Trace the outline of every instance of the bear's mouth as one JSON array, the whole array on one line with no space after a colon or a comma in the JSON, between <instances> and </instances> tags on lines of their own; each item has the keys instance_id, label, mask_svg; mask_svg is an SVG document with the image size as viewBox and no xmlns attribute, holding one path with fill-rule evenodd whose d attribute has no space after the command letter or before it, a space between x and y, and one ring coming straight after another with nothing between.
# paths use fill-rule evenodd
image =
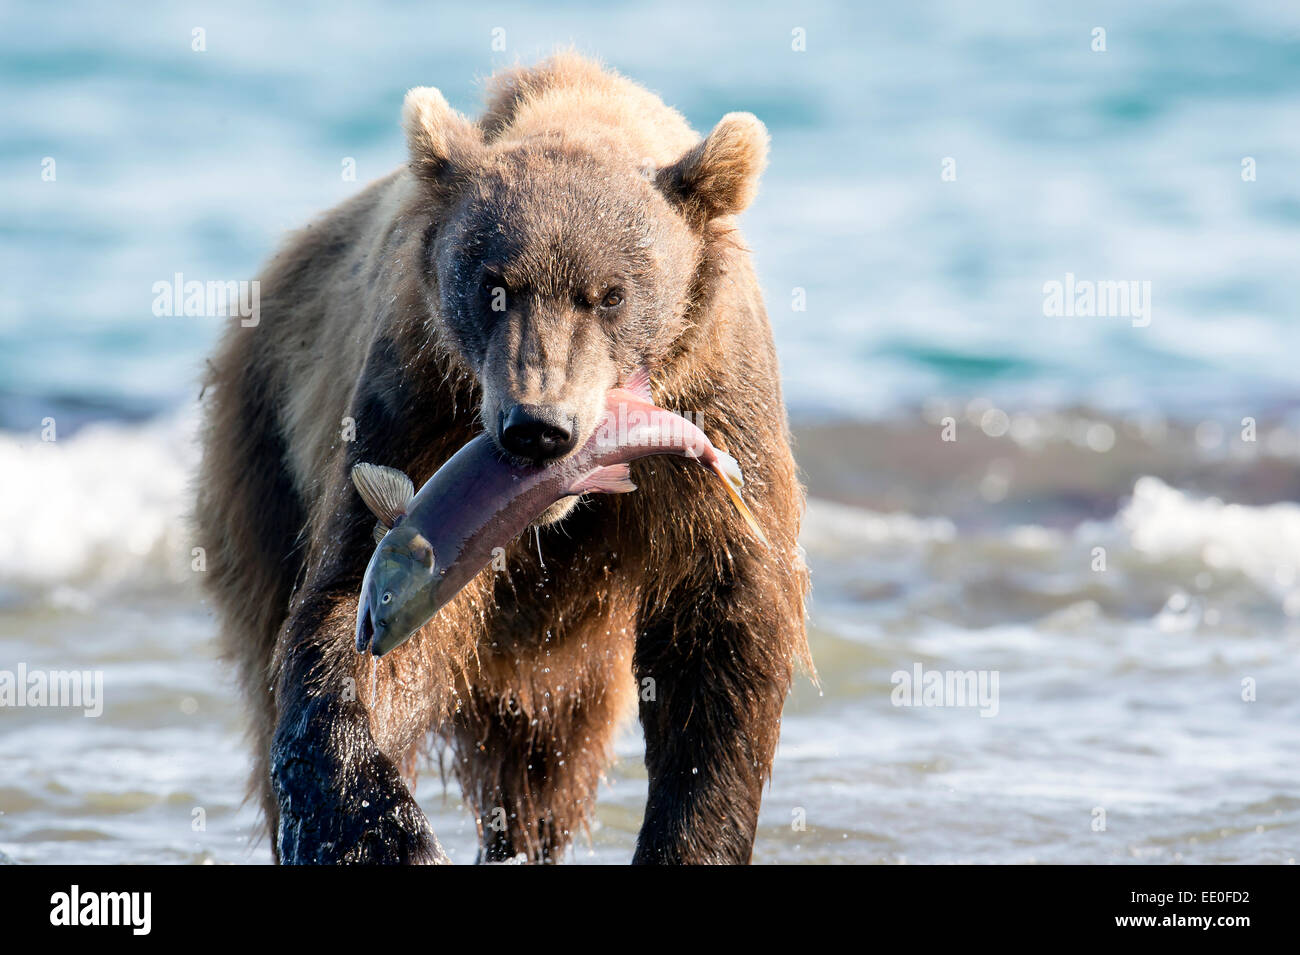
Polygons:
<instances>
[{"instance_id":1,"label":"bear's mouth","mask_svg":"<svg viewBox=\"0 0 1300 955\"><path fill-rule=\"evenodd\" d=\"M501 445L497 431L489 432L497 457L509 466L518 469L549 471L563 466L566 460L578 454L590 436L571 451L563 456L541 463L511 453ZM566 497L551 505L529 523L529 527L545 527L556 523L568 516L577 504L578 497Z\"/></svg>"},{"instance_id":2,"label":"bear's mouth","mask_svg":"<svg viewBox=\"0 0 1300 955\"><path fill-rule=\"evenodd\" d=\"M495 455L503 464L518 470L528 472L550 472L563 467L582 452L583 448L594 433L588 434L570 450L563 454L555 457L541 460L518 454L503 446L496 429L488 429L485 433L489 437Z\"/></svg>"},{"instance_id":3,"label":"bear's mouth","mask_svg":"<svg viewBox=\"0 0 1300 955\"><path fill-rule=\"evenodd\" d=\"M549 470L577 454L591 435L583 433L575 414L550 406L516 404L498 409L494 421L488 429L499 456L508 463L519 468Z\"/></svg>"}]
</instances>

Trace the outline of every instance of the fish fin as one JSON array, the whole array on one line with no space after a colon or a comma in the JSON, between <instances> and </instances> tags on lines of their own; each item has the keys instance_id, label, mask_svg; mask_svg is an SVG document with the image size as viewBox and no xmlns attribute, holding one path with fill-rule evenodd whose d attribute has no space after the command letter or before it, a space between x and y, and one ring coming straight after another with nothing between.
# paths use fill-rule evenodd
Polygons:
<instances>
[{"instance_id":1,"label":"fish fin","mask_svg":"<svg viewBox=\"0 0 1300 955\"><path fill-rule=\"evenodd\" d=\"M732 487L739 489L744 486L744 481L742 471L736 459L724 450L715 448L718 460L713 469Z\"/></svg>"},{"instance_id":2,"label":"fish fin","mask_svg":"<svg viewBox=\"0 0 1300 955\"><path fill-rule=\"evenodd\" d=\"M766 546L770 545L756 518L744 501L739 492L744 482L738 462L730 455L725 452L718 452L717 460L712 464L712 468L722 481L725 491L738 512L745 521L754 535Z\"/></svg>"},{"instance_id":3,"label":"fish fin","mask_svg":"<svg viewBox=\"0 0 1300 955\"><path fill-rule=\"evenodd\" d=\"M399 470L383 466L360 462L352 468L351 475L354 485L366 505L386 529L391 529L405 515L410 502L414 495L414 486L409 477Z\"/></svg>"},{"instance_id":4,"label":"fish fin","mask_svg":"<svg viewBox=\"0 0 1300 955\"><path fill-rule=\"evenodd\" d=\"M376 522L372 532L372 535L376 544L381 543L390 528L386 527L382 522Z\"/></svg>"},{"instance_id":5,"label":"fish fin","mask_svg":"<svg viewBox=\"0 0 1300 955\"><path fill-rule=\"evenodd\" d=\"M650 372L644 365L637 369L621 387L643 399L648 401L652 400L651 395Z\"/></svg>"},{"instance_id":6,"label":"fish fin","mask_svg":"<svg viewBox=\"0 0 1300 955\"><path fill-rule=\"evenodd\" d=\"M592 493L624 493L636 490L636 485L631 481L629 465L625 463L612 465L595 469L576 481L572 488L573 494Z\"/></svg>"}]
</instances>

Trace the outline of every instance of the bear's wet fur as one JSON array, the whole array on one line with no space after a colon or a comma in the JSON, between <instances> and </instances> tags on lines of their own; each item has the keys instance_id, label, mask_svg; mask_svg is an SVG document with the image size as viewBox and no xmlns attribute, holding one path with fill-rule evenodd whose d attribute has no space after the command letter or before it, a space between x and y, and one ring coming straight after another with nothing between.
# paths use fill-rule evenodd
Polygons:
<instances>
[{"instance_id":1,"label":"bear's wet fur","mask_svg":"<svg viewBox=\"0 0 1300 955\"><path fill-rule=\"evenodd\" d=\"M556 861L588 818L619 722L636 709L645 732L649 795L633 861L652 863L742 863L750 861L763 785L770 774L783 704L797 664L808 661L804 616L807 575L796 541L804 502L791 452L772 339L755 274L733 218L752 200L766 155L766 131L749 114L729 114L702 141L676 112L633 82L571 53L494 76L485 113L475 122L454 113L434 89L411 90L403 112L410 162L291 236L262 273L259 323L229 328L210 365L196 517L225 654L235 662L250 713L254 774L277 860L284 862L437 862L446 858L407 785L426 750L445 743L480 832L480 861ZM400 468L419 486L456 450L518 402L564 409L584 439L605 391L643 363L651 369L656 403L690 414L744 468L744 494L771 543L757 543L704 470L687 461L654 456L632 464L636 493L591 497L554 511L504 551L504 569L489 567L410 641L380 659L356 652L353 639L360 579L373 548L372 520L348 478L362 460Z\"/></svg>"}]
</instances>

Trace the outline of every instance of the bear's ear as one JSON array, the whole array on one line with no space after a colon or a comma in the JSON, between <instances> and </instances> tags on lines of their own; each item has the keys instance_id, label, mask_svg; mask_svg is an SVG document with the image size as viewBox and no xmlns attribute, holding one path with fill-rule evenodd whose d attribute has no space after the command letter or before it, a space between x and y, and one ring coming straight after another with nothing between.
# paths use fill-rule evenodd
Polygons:
<instances>
[{"instance_id":1,"label":"bear's ear","mask_svg":"<svg viewBox=\"0 0 1300 955\"><path fill-rule=\"evenodd\" d=\"M447 186L473 168L483 148L481 130L472 122L452 109L440 91L431 87L418 87L410 90L405 97L402 114L402 122L408 144L410 169L418 178L441 185Z\"/></svg>"},{"instance_id":2,"label":"bear's ear","mask_svg":"<svg viewBox=\"0 0 1300 955\"><path fill-rule=\"evenodd\" d=\"M749 205L757 191L758 179L766 164L769 138L765 127L753 114L740 112L725 115L706 138L669 166L661 168L655 176L656 185L668 198L678 204L692 223L701 226L716 217L738 213Z\"/></svg>"}]
</instances>

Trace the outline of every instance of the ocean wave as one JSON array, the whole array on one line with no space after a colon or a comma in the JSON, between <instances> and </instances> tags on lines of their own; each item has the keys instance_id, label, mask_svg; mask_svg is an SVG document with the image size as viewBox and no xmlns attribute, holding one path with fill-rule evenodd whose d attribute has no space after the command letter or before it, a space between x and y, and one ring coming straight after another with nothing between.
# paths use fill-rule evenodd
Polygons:
<instances>
[{"instance_id":1,"label":"ocean wave","mask_svg":"<svg viewBox=\"0 0 1300 955\"><path fill-rule=\"evenodd\" d=\"M1239 578L1290 616L1300 616L1300 504L1249 506L1196 495L1144 475L1111 519L1083 522L1069 529L1016 524L965 532L949 518L878 512L814 497L809 500L801 537L825 588L863 600L863 586L891 578L899 584L994 577L1023 583L1037 574L1036 588L1059 597L1090 594L1102 579L1110 592L1123 586L1165 594L1173 588L1205 591L1207 576L1216 582ZM72 592L177 589L189 599L195 546L188 521L197 456L197 414L187 410L142 423L108 422L89 425L68 437L44 442L37 433L0 432L0 467L6 475L6 494L0 497L0 592L7 602L65 598ZM1100 568L1117 573L1098 576L1097 548L1104 550Z\"/></svg>"},{"instance_id":2,"label":"ocean wave","mask_svg":"<svg viewBox=\"0 0 1300 955\"><path fill-rule=\"evenodd\" d=\"M962 531L946 518L921 518L906 513L882 514L824 500L810 499L801 539L814 572L814 599L832 615L843 614L855 633L864 619L869 633L878 625L943 620L961 628L993 626L1005 621L1035 622L1053 629L1095 626L1105 619L1145 620L1160 631L1189 631L1205 625L1253 631L1262 617L1276 622L1300 617L1300 505L1288 502L1259 506L1229 503L1176 488L1154 476L1142 476L1113 516L1062 528L1020 523Z\"/></svg>"},{"instance_id":3,"label":"ocean wave","mask_svg":"<svg viewBox=\"0 0 1300 955\"><path fill-rule=\"evenodd\" d=\"M1300 504L1285 502L1264 506L1248 506L1225 502L1215 497L1197 499L1151 476L1138 479L1131 502L1120 515L1120 523L1128 532L1134 549L1155 562L1187 557L1199 561L1210 571L1238 571L1264 590L1284 600L1290 615L1300 615L1300 591L1297 587L1297 566L1300 562Z\"/></svg>"},{"instance_id":4,"label":"ocean wave","mask_svg":"<svg viewBox=\"0 0 1300 955\"><path fill-rule=\"evenodd\" d=\"M0 592L7 602L23 602L29 597L67 594L59 588L112 589L149 589L189 583L192 541L187 518L190 507L190 482L198 457L195 435L197 419L193 413L177 413L141 424L103 422L90 424L64 439L56 431L45 441L39 433L0 432L0 469L5 475L5 493L0 496Z\"/></svg>"}]
</instances>

